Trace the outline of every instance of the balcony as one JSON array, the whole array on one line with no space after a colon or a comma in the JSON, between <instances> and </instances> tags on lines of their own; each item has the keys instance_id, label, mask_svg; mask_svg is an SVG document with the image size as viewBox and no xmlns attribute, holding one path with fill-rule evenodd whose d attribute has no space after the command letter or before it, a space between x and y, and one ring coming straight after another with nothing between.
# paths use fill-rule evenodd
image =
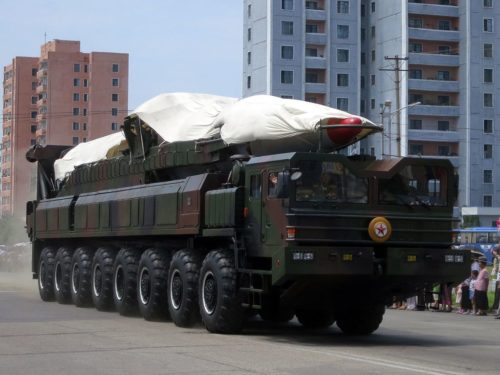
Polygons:
<instances>
[{"instance_id":1,"label":"balcony","mask_svg":"<svg viewBox=\"0 0 500 375\"><path fill-rule=\"evenodd\" d=\"M37 79L42 79L42 78L47 76L47 69L42 69L44 70L38 70L37 74L36 75Z\"/></svg>"},{"instance_id":2,"label":"balcony","mask_svg":"<svg viewBox=\"0 0 500 375\"><path fill-rule=\"evenodd\" d=\"M38 115L37 113L36 120L38 122L39 122L46 119L47 118L47 114L45 113L39 113Z\"/></svg>"},{"instance_id":3,"label":"balcony","mask_svg":"<svg viewBox=\"0 0 500 375\"><path fill-rule=\"evenodd\" d=\"M424 40L433 41L437 41L460 42L460 35L459 31L451 30L445 30L425 28L412 28L408 28L409 32L409 39Z\"/></svg>"},{"instance_id":4,"label":"balcony","mask_svg":"<svg viewBox=\"0 0 500 375\"><path fill-rule=\"evenodd\" d=\"M306 81L305 86L305 92L309 93L322 94L326 94L327 90L326 85L326 83L307 83Z\"/></svg>"},{"instance_id":5,"label":"balcony","mask_svg":"<svg viewBox=\"0 0 500 375\"><path fill-rule=\"evenodd\" d=\"M458 6L454 5L427 4L421 3L416 3L408 2L408 14L416 14L434 16L455 17L459 17L459 11Z\"/></svg>"},{"instance_id":6,"label":"balcony","mask_svg":"<svg viewBox=\"0 0 500 375\"><path fill-rule=\"evenodd\" d=\"M326 69L327 67L326 59L323 57L312 57L306 56L305 59L305 67L311 69Z\"/></svg>"},{"instance_id":7,"label":"balcony","mask_svg":"<svg viewBox=\"0 0 500 375\"><path fill-rule=\"evenodd\" d=\"M408 114L418 116L435 116L442 117L440 116L451 117L456 117L460 116L460 107L452 105L439 105L433 103L425 102L423 104L409 108L408 109Z\"/></svg>"},{"instance_id":8,"label":"balcony","mask_svg":"<svg viewBox=\"0 0 500 375\"><path fill-rule=\"evenodd\" d=\"M449 92L459 92L459 85L458 81L435 80L431 79L409 79L408 84L408 88L411 90L426 91Z\"/></svg>"},{"instance_id":9,"label":"balcony","mask_svg":"<svg viewBox=\"0 0 500 375\"><path fill-rule=\"evenodd\" d=\"M37 128L35 135L37 137L41 137L46 135L46 129L44 128Z\"/></svg>"},{"instance_id":10,"label":"balcony","mask_svg":"<svg viewBox=\"0 0 500 375\"><path fill-rule=\"evenodd\" d=\"M47 85L45 84L41 84L43 85L38 85L36 88L36 93L39 94L40 94L47 91Z\"/></svg>"},{"instance_id":11,"label":"balcony","mask_svg":"<svg viewBox=\"0 0 500 375\"><path fill-rule=\"evenodd\" d=\"M446 131L414 129L408 129L408 140L411 141L439 142L460 142L460 134L456 131Z\"/></svg>"},{"instance_id":12,"label":"balcony","mask_svg":"<svg viewBox=\"0 0 500 375\"><path fill-rule=\"evenodd\" d=\"M317 9L306 9L306 20L322 21L326 21L327 19L327 14L325 10Z\"/></svg>"},{"instance_id":13,"label":"balcony","mask_svg":"<svg viewBox=\"0 0 500 375\"><path fill-rule=\"evenodd\" d=\"M448 66L459 67L459 55L440 54L418 53L409 53L409 64L420 65L444 66Z\"/></svg>"},{"instance_id":14,"label":"balcony","mask_svg":"<svg viewBox=\"0 0 500 375\"><path fill-rule=\"evenodd\" d=\"M305 36L306 44L325 45L327 44L327 35L324 33L306 33L306 38Z\"/></svg>"},{"instance_id":15,"label":"balcony","mask_svg":"<svg viewBox=\"0 0 500 375\"><path fill-rule=\"evenodd\" d=\"M45 98L43 99L39 99L36 104L38 106L36 107L40 107L46 105L47 105L47 99Z\"/></svg>"}]
</instances>

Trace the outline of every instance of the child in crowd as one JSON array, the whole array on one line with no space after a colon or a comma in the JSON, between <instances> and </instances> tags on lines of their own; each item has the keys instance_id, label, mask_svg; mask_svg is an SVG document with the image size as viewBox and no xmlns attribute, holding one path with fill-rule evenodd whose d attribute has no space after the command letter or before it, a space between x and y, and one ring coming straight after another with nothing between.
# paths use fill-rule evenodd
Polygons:
<instances>
[{"instance_id":1,"label":"child in crowd","mask_svg":"<svg viewBox=\"0 0 500 375\"><path fill-rule=\"evenodd\" d=\"M470 277L463 281L459 286L462 294L460 307L461 307L458 313L463 314L470 314L476 311L473 306L474 294L474 284L478 274L478 270L473 270Z\"/></svg>"}]
</instances>

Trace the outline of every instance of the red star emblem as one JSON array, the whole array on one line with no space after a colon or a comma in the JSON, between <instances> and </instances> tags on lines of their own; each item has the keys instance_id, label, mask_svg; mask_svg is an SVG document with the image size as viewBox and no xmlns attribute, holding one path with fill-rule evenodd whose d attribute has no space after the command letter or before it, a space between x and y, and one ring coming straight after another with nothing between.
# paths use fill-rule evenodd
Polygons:
<instances>
[{"instance_id":1,"label":"red star emblem","mask_svg":"<svg viewBox=\"0 0 500 375\"><path fill-rule=\"evenodd\" d=\"M387 226L383 223L377 223L375 227L375 233L377 236L378 237L384 237L387 233Z\"/></svg>"}]
</instances>

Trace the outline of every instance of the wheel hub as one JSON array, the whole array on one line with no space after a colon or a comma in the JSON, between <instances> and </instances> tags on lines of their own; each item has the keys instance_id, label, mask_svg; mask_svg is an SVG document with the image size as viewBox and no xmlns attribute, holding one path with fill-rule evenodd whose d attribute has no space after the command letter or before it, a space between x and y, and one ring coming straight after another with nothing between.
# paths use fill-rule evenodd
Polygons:
<instances>
[{"instance_id":1,"label":"wheel hub","mask_svg":"<svg viewBox=\"0 0 500 375\"><path fill-rule=\"evenodd\" d=\"M171 303L173 308L177 310L180 308L182 302L183 292L183 285L181 276L179 271L177 270L178 269L174 270L171 277L170 288L170 296Z\"/></svg>"},{"instance_id":2,"label":"wheel hub","mask_svg":"<svg viewBox=\"0 0 500 375\"><path fill-rule=\"evenodd\" d=\"M44 261L42 261L40 262L39 271L39 279L38 277L40 289L42 289L42 291L45 287L46 279L46 266Z\"/></svg>"},{"instance_id":3,"label":"wheel hub","mask_svg":"<svg viewBox=\"0 0 500 375\"><path fill-rule=\"evenodd\" d=\"M72 289L74 294L78 294L80 280L79 273L79 267L77 263L74 263L72 273Z\"/></svg>"},{"instance_id":4,"label":"wheel hub","mask_svg":"<svg viewBox=\"0 0 500 375\"><path fill-rule=\"evenodd\" d=\"M122 265L118 265L115 274L115 283L114 281L115 289L115 293L116 297L120 302L123 298L124 290L124 273Z\"/></svg>"},{"instance_id":5,"label":"wheel hub","mask_svg":"<svg viewBox=\"0 0 500 375\"><path fill-rule=\"evenodd\" d=\"M151 295L151 281L148 269L144 267L141 271L140 274L140 287L139 291L141 303L146 306L149 303Z\"/></svg>"},{"instance_id":6,"label":"wheel hub","mask_svg":"<svg viewBox=\"0 0 500 375\"><path fill-rule=\"evenodd\" d=\"M210 315L214 313L217 305L217 282L214 275L211 271L207 271L204 276L203 281L203 288L202 286L203 293L202 297L203 305L205 312Z\"/></svg>"},{"instance_id":7,"label":"wheel hub","mask_svg":"<svg viewBox=\"0 0 500 375\"><path fill-rule=\"evenodd\" d=\"M58 291L60 291L60 287L62 278L62 273L61 266L60 262L57 262L55 269L55 289Z\"/></svg>"},{"instance_id":8,"label":"wheel hub","mask_svg":"<svg viewBox=\"0 0 500 375\"><path fill-rule=\"evenodd\" d=\"M102 272L100 267L98 263L94 266L93 275L93 280L92 278L93 284L93 291L95 296L100 296L102 289Z\"/></svg>"}]
</instances>

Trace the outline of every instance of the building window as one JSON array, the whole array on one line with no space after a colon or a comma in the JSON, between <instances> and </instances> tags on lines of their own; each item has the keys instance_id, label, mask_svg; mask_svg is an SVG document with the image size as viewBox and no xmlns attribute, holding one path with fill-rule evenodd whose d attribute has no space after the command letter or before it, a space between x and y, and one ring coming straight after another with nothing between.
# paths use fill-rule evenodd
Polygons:
<instances>
[{"instance_id":1,"label":"building window","mask_svg":"<svg viewBox=\"0 0 500 375\"><path fill-rule=\"evenodd\" d=\"M37 111L32 111L31 114L31 118L34 119L35 119L37 115Z\"/></svg>"},{"instance_id":2,"label":"building window","mask_svg":"<svg viewBox=\"0 0 500 375\"><path fill-rule=\"evenodd\" d=\"M375 34L376 30L375 26L371 26L371 37L372 39L375 38Z\"/></svg>"},{"instance_id":3,"label":"building window","mask_svg":"<svg viewBox=\"0 0 500 375\"><path fill-rule=\"evenodd\" d=\"M365 88L365 78L362 74L360 77L360 87L361 89Z\"/></svg>"},{"instance_id":4,"label":"building window","mask_svg":"<svg viewBox=\"0 0 500 375\"><path fill-rule=\"evenodd\" d=\"M73 114L74 116L78 116L80 113L80 109L78 108L73 108Z\"/></svg>"},{"instance_id":5,"label":"building window","mask_svg":"<svg viewBox=\"0 0 500 375\"><path fill-rule=\"evenodd\" d=\"M79 138L77 137L73 137L72 139L72 143L73 145L77 145L79 142Z\"/></svg>"},{"instance_id":6,"label":"building window","mask_svg":"<svg viewBox=\"0 0 500 375\"><path fill-rule=\"evenodd\" d=\"M420 69L411 69L409 72L410 79L422 79L422 70Z\"/></svg>"},{"instance_id":7,"label":"building window","mask_svg":"<svg viewBox=\"0 0 500 375\"><path fill-rule=\"evenodd\" d=\"M79 123L77 122L73 122L72 127L72 128L74 131L78 131L80 128Z\"/></svg>"},{"instance_id":8,"label":"building window","mask_svg":"<svg viewBox=\"0 0 500 375\"><path fill-rule=\"evenodd\" d=\"M483 96L483 106L486 107L493 107L493 94L489 93L484 93Z\"/></svg>"},{"instance_id":9,"label":"building window","mask_svg":"<svg viewBox=\"0 0 500 375\"><path fill-rule=\"evenodd\" d=\"M371 61L374 62L376 58L376 53L374 49L372 50L371 51Z\"/></svg>"},{"instance_id":10,"label":"building window","mask_svg":"<svg viewBox=\"0 0 500 375\"><path fill-rule=\"evenodd\" d=\"M318 83L319 79L318 77L318 73L316 72L306 71L305 76L305 82L308 83Z\"/></svg>"},{"instance_id":11,"label":"building window","mask_svg":"<svg viewBox=\"0 0 500 375\"><path fill-rule=\"evenodd\" d=\"M119 64L115 64L117 63L113 64L112 65L112 72L116 73L119 72Z\"/></svg>"},{"instance_id":12,"label":"building window","mask_svg":"<svg viewBox=\"0 0 500 375\"><path fill-rule=\"evenodd\" d=\"M446 81L450 80L450 72L448 71L438 71L437 75L437 79Z\"/></svg>"},{"instance_id":13,"label":"building window","mask_svg":"<svg viewBox=\"0 0 500 375\"><path fill-rule=\"evenodd\" d=\"M247 64L250 65L251 63L251 52L249 52L251 51L247 52Z\"/></svg>"},{"instance_id":14,"label":"building window","mask_svg":"<svg viewBox=\"0 0 500 375\"><path fill-rule=\"evenodd\" d=\"M483 0L483 7L488 8L492 8L493 6L493 0Z\"/></svg>"},{"instance_id":15,"label":"building window","mask_svg":"<svg viewBox=\"0 0 500 375\"><path fill-rule=\"evenodd\" d=\"M414 43L410 42L409 45L409 52L414 53L422 53L422 44L420 43Z\"/></svg>"},{"instance_id":16,"label":"building window","mask_svg":"<svg viewBox=\"0 0 500 375\"><path fill-rule=\"evenodd\" d=\"M483 158L486 159L491 159L493 155L493 145L491 144L484 144L483 147Z\"/></svg>"},{"instance_id":17,"label":"building window","mask_svg":"<svg viewBox=\"0 0 500 375\"><path fill-rule=\"evenodd\" d=\"M252 10L251 5L250 3L247 7L247 17L250 18L251 16L251 8Z\"/></svg>"},{"instance_id":18,"label":"building window","mask_svg":"<svg viewBox=\"0 0 500 375\"><path fill-rule=\"evenodd\" d=\"M32 96L32 101L31 99L32 104L36 104L38 99L38 97L34 96Z\"/></svg>"},{"instance_id":19,"label":"building window","mask_svg":"<svg viewBox=\"0 0 500 375\"><path fill-rule=\"evenodd\" d=\"M318 25L316 24L306 24L305 28L305 32L308 33L317 33L319 32Z\"/></svg>"},{"instance_id":20,"label":"building window","mask_svg":"<svg viewBox=\"0 0 500 375\"><path fill-rule=\"evenodd\" d=\"M88 80L86 79L83 80L83 85L84 87L88 87Z\"/></svg>"},{"instance_id":21,"label":"building window","mask_svg":"<svg viewBox=\"0 0 500 375\"><path fill-rule=\"evenodd\" d=\"M281 83L284 84L293 84L293 71L282 70L281 73Z\"/></svg>"},{"instance_id":22,"label":"building window","mask_svg":"<svg viewBox=\"0 0 500 375\"><path fill-rule=\"evenodd\" d=\"M342 14L348 14L349 12L349 1L344 1L341 0L337 1L337 13Z\"/></svg>"},{"instance_id":23,"label":"building window","mask_svg":"<svg viewBox=\"0 0 500 375\"><path fill-rule=\"evenodd\" d=\"M83 108L83 116L87 116L87 108Z\"/></svg>"},{"instance_id":24,"label":"building window","mask_svg":"<svg viewBox=\"0 0 500 375\"><path fill-rule=\"evenodd\" d=\"M349 49L337 49L337 62L342 63L342 62L346 63L349 62Z\"/></svg>"},{"instance_id":25,"label":"building window","mask_svg":"<svg viewBox=\"0 0 500 375\"><path fill-rule=\"evenodd\" d=\"M88 66L86 63L84 66L84 72L87 73L88 73Z\"/></svg>"},{"instance_id":26,"label":"building window","mask_svg":"<svg viewBox=\"0 0 500 375\"><path fill-rule=\"evenodd\" d=\"M251 41L252 35L252 30L253 29L249 28L247 30L247 41Z\"/></svg>"},{"instance_id":27,"label":"building window","mask_svg":"<svg viewBox=\"0 0 500 375\"><path fill-rule=\"evenodd\" d=\"M116 87L119 86L119 79L117 78L112 78L112 86Z\"/></svg>"},{"instance_id":28,"label":"building window","mask_svg":"<svg viewBox=\"0 0 500 375\"><path fill-rule=\"evenodd\" d=\"M487 134L489 134L493 133L493 120L489 119L484 119L483 122L483 132Z\"/></svg>"},{"instance_id":29,"label":"building window","mask_svg":"<svg viewBox=\"0 0 500 375\"><path fill-rule=\"evenodd\" d=\"M366 32L365 34L365 28L361 28L361 42L364 42L366 38L365 36Z\"/></svg>"},{"instance_id":30,"label":"building window","mask_svg":"<svg viewBox=\"0 0 500 375\"><path fill-rule=\"evenodd\" d=\"M336 99L337 105L337 109L344 111L348 111L348 98L338 98Z\"/></svg>"},{"instance_id":31,"label":"building window","mask_svg":"<svg viewBox=\"0 0 500 375\"><path fill-rule=\"evenodd\" d=\"M37 86L37 82L32 82L32 90L36 90Z\"/></svg>"},{"instance_id":32,"label":"building window","mask_svg":"<svg viewBox=\"0 0 500 375\"><path fill-rule=\"evenodd\" d=\"M370 77L371 84L373 87L376 83L376 77L373 73Z\"/></svg>"},{"instance_id":33,"label":"building window","mask_svg":"<svg viewBox=\"0 0 500 375\"><path fill-rule=\"evenodd\" d=\"M487 68L485 68L483 73L484 83L492 83L493 81L493 69Z\"/></svg>"},{"instance_id":34,"label":"building window","mask_svg":"<svg viewBox=\"0 0 500 375\"><path fill-rule=\"evenodd\" d=\"M483 57L486 58L492 58L493 56L493 45L490 43L487 43L483 44Z\"/></svg>"},{"instance_id":35,"label":"building window","mask_svg":"<svg viewBox=\"0 0 500 375\"><path fill-rule=\"evenodd\" d=\"M347 74L337 74L337 86L342 87L348 87L349 85L349 75Z\"/></svg>"},{"instance_id":36,"label":"building window","mask_svg":"<svg viewBox=\"0 0 500 375\"><path fill-rule=\"evenodd\" d=\"M409 144L409 154L412 155L423 155L423 145L421 144Z\"/></svg>"},{"instance_id":37,"label":"building window","mask_svg":"<svg viewBox=\"0 0 500 375\"><path fill-rule=\"evenodd\" d=\"M451 49L449 45L439 45L438 48L438 53L441 54L447 54L447 55L451 54Z\"/></svg>"},{"instance_id":38,"label":"building window","mask_svg":"<svg viewBox=\"0 0 500 375\"><path fill-rule=\"evenodd\" d=\"M80 72L80 64L74 64L74 72Z\"/></svg>"},{"instance_id":39,"label":"building window","mask_svg":"<svg viewBox=\"0 0 500 375\"><path fill-rule=\"evenodd\" d=\"M112 100L113 102L117 102L119 98L119 95L116 93L112 93Z\"/></svg>"},{"instance_id":40,"label":"building window","mask_svg":"<svg viewBox=\"0 0 500 375\"><path fill-rule=\"evenodd\" d=\"M483 195L483 206L486 207L492 207L492 195Z\"/></svg>"},{"instance_id":41,"label":"building window","mask_svg":"<svg viewBox=\"0 0 500 375\"><path fill-rule=\"evenodd\" d=\"M408 23L410 28L422 28L423 26L423 22L421 18L415 18L411 17L412 18L409 18Z\"/></svg>"},{"instance_id":42,"label":"building window","mask_svg":"<svg viewBox=\"0 0 500 375\"><path fill-rule=\"evenodd\" d=\"M493 19L491 18L484 18L483 21L483 31L486 32L493 32Z\"/></svg>"},{"instance_id":43,"label":"building window","mask_svg":"<svg viewBox=\"0 0 500 375\"><path fill-rule=\"evenodd\" d=\"M111 113L112 116L118 116L118 109L116 108L112 108Z\"/></svg>"},{"instance_id":44,"label":"building window","mask_svg":"<svg viewBox=\"0 0 500 375\"><path fill-rule=\"evenodd\" d=\"M83 123L82 128L83 131L86 131L87 129L87 123Z\"/></svg>"},{"instance_id":45,"label":"building window","mask_svg":"<svg viewBox=\"0 0 500 375\"><path fill-rule=\"evenodd\" d=\"M281 58L284 59L293 59L294 52L293 50L293 46L282 46L281 49Z\"/></svg>"},{"instance_id":46,"label":"building window","mask_svg":"<svg viewBox=\"0 0 500 375\"><path fill-rule=\"evenodd\" d=\"M483 170L483 183L492 183L493 181L492 174L492 170Z\"/></svg>"},{"instance_id":47,"label":"building window","mask_svg":"<svg viewBox=\"0 0 500 375\"><path fill-rule=\"evenodd\" d=\"M111 130L113 131L117 131L119 128L118 123L112 123L111 126Z\"/></svg>"},{"instance_id":48,"label":"building window","mask_svg":"<svg viewBox=\"0 0 500 375\"><path fill-rule=\"evenodd\" d=\"M305 56L308 57L318 57L318 49L316 48L306 47L305 52Z\"/></svg>"},{"instance_id":49,"label":"building window","mask_svg":"<svg viewBox=\"0 0 500 375\"><path fill-rule=\"evenodd\" d=\"M31 125L30 129L31 133L35 133L37 129L37 125Z\"/></svg>"},{"instance_id":50,"label":"building window","mask_svg":"<svg viewBox=\"0 0 500 375\"><path fill-rule=\"evenodd\" d=\"M251 76L247 76L247 89L250 89L251 87Z\"/></svg>"},{"instance_id":51,"label":"building window","mask_svg":"<svg viewBox=\"0 0 500 375\"><path fill-rule=\"evenodd\" d=\"M78 93L73 93L73 101L79 101L80 99L80 94Z\"/></svg>"},{"instance_id":52,"label":"building window","mask_svg":"<svg viewBox=\"0 0 500 375\"><path fill-rule=\"evenodd\" d=\"M372 1L371 4L371 13L374 13L376 9L375 1Z\"/></svg>"},{"instance_id":53,"label":"building window","mask_svg":"<svg viewBox=\"0 0 500 375\"><path fill-rule=\"evenodd\" d=\"M310 9L317 10L318 8L318 2L314 0L310 0L305 2L305 7L306 9Z\"/></svg>"},{"instance_id":54,"label":"building window","mask_svg":"<svg viewBox=\"0 0 500 375\"><path fill-rule=\"evenodd\" d=\"M437 124L438 124L438 130L441 131L449 131L450 125L449 126L449 121L443 120L439 120Z\"/></svg>"},{"instance_id":55,"label":"building window","mask_svg":"<svg viewBox=\"0 0 500 375\"><path fill-rule=\"evenodd\" d=\"M291 95L281 95L281 98L284 99L293 99L293 96Z\"/></svg>"},{"instance_id":56,"label":"building window","mask_svg":"<svg viewBox=\"0 0 500 375\"><path fill-rule=\"evenodd\" d=\"M349 37L349 26L347 25L337 25L337 38L340 39L348 39Z\"/></svg>"},{"instance_id":57,"label":"building window","mask_svg":"<svg viewBox=\"0 0 500 375\"><path fill-rule=\"evenodd\" d=\"M293 0L282 0L281 8L284 10L293 10Z\"/></svg>"},{"instance_id":58,"label":"building window","mask_svg":"<svg viewBox=\"0 0 500 375\"><path fill-rule=\"evenodd\" d=\"M85 138L84 136L82 139L82 142L86 142L87 140L86 136Z\"/></svg>"},{"instance_id":59,"label":"building window","mask_svg":"<svg viewBox=\"0 0 500 375\"><path fill-rule=\"evenodd\" d=\"M293 35L293 22L289 21L282 21L281 25L282 27L282 34L285 35Z\"/></svg>"},{"instance_id":60,"label":"building window","mask_svg":"<svg viewBox=\"0 0 500 375\"><path fill-rule=\"evenodd\" d=\"M74 78L73 81L73 86L76 87L80 86L80 79L76 78Z\"/></svg>"},{"instance_id":61,"label":"building window","mask_svg":"<svg viewBox=\"0 0 500 375\"><path fill-rule=\"evenodd\" d=\"M35 139L31 139L30 142L31 146L35 145L36 144L36 140Z\"/></svg>"},{"instance_id":62,"label":"building window","mask_svg":"<svg viewBox=\"0 0 500 375\"><path fill-rule=\"evenodd\" d=\"M86 102L88 101L88 94L84 93L86 94L83 94L83 101Z\"/></svg>"},{"instance_id":63,"label":"building window","mask_svg":"<svg viewBox=\"0 0 500 375\"><path fill-rule=\"evenodd\" d=\"M441 30L451 30L451 22L448 20L439 20L438 23L438 29Z\"/></svg>"},{"instance_id":64,"label":"building window","mask_svg":"<svg viewBox=\"0 0 500 375\"><path fill-rule=\"evenodd\" d=\"M32 68L32 76L35 77L38 71L37 68Z\"/></svg>"},{"instance_id":65,"label":"building window","mask_svg":"<svg viewBox=\"0 0 500 375\"><path fill-rule=\"evenodd\" d=\"M362 98L360 101L360 112L363 113L366 111L365 102L364 98L363 100Z\"/></svg>"},{"instance_id":66,"label":"building window","mask_svg":"<svg viewBox=\"0 0 500 375\"><path fill-rule=\"evenodd\" d=\"M366 64L366 54L363 52L361 52L360 57L361 64L364 65Z\"/></svg>"},{"instance_id":67,"label":"building window","mask_svg":"<svg viewBox=\"0 0 500 375\"><path fill-rule=\"evenodd\" d=\"M447 106L449 106L451 104L450 97L446 95L438 95L437 97L438 105Z\"/></svg>"},{"instance_id":68,"label":"building window","mask_svg":"<svg viewBox=\"0 0 500 375\"><path fill-rule=\"evenodd\" d=\"M370 100L370 107L371 109L375 109L375 99L373 98L371 99Z\"/></svg>"},{"instance_id":69,"label":"building window","mask_svg":"<svg viewBox=\"0 0 500 375\"><path fill-rule=\"evenodd\" d=\"M450 147L447 145L438 145L437 152L439 157L440 156L449 156L450 154Z\"/></svg>"},{"instance_id":70,"label":"building window","mask_svg":"<svg viewBox=\"0 0 500 375\"><path fill-rule=\"evenodd\" d=\"M420 119L410 119L409 122L409 128L413 130L418 130L422 129L422 120Z\"/></svg>"}]
</instances>

